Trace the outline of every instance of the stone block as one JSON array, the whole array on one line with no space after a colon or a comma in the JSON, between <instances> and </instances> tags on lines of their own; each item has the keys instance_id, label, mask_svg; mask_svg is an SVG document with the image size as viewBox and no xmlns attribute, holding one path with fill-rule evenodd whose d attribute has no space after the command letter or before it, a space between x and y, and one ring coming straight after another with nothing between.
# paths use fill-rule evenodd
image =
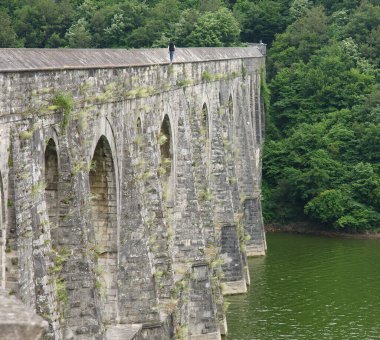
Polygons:
<instances>
[{"instance_id":1,"label":"stone block","mask_svg":"<svg viewBox=\"0 0 380 340\"><path fill-rule=\"evenodd\" d=\"M13 296L9 296L7 292L1 289L0 290L0 336L2 340L37 340L48 330L48 323L40 317L35 314L32 310L24 305Z\"/></svg>"}]
</instances>

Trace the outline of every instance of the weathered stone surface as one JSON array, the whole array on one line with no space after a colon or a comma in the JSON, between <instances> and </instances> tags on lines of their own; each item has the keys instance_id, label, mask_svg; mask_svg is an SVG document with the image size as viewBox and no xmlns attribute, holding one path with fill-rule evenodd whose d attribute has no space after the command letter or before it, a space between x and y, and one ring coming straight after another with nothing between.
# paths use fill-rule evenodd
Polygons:
<instances>
[{"instance_id":1,"label":"weathered stone surface","mask_svg":"<svg viewBox=\"0 0 380 340\"><path fill-rule=\"evenodd\" d=\"M169 65L166 49L134 50L76 50L0 49L0 284L15 293L24 303L50 322L46 338L67 339L124 338L130 324L141 324L142 328L134 336L143 339L167 339L175 337L217 338L226 331L220 280L226 285L228 294L245 292L248 278L245 249L266 253L260 202L263 105L260 93L260 79L265 63L262 45L245 48L209 48L177 49L174 65Z\"/></svg>"},{"instance_id":2,"label":"weathered stone surface","mask_svg":"<svg viewBox=\"0 0 380 340\"><path fill-rule=\"evenodd\" d=\"M28 308L13 296L9 296L8 292L0 289L0 336L2 340L38 340L45 333L48 327L48 323L40 317L30 308Z\"/></svg>"},{"instance_id":3,"label":"weathered stone surface","mask_svg":"<svg viewBox=\"0 0 380 340\"><path fill-rule=\"evenodd\" d=\"M129 325L121 325L111 326L111 327L107 329L105 337L106 340L121 340L119 339L128 340L140 340L141 338L141 333L142 325L136 324L131 324Z\"/></svg>"},{"instance_id":4,"label":"weathered stone surface","mask_svg":"<svg viewBox=\"0 0 380 340\"><path fill-rule=\"evenodd\" d=\"M52 70L97 68L109 68L139 66L166 64L169 62L167 49L110 49L106 50L102 49L84 49L80 50L76 49L0 49L0 71L13 71ZM255 46L252 48L185 48L178 48L175 54L174 63L189 63L222 60L250 58L259 58L263 56L261 51Z\"/></svg>"}]
</instances>

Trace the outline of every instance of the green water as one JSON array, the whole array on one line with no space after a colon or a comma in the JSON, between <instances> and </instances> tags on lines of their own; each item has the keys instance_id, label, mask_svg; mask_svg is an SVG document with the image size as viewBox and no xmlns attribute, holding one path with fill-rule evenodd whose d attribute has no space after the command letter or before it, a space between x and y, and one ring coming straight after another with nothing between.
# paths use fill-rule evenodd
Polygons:
<instances>
[{"instance_id":1,"label":"green water","mask_svg":"<svg viewBox=\"0 0 380 340\"><path fill-rule=\"evenodd\" d=\"M249 266L251 281L248 294L225 298L230 304L227 314L227 319L229 334L227 340L242 339L307 339L337 339L341 340L352 339L380 339L380 240L356 240L285 234L267 234L268 253L265 257L249 259Z\"/></svg>"}]
</instances>

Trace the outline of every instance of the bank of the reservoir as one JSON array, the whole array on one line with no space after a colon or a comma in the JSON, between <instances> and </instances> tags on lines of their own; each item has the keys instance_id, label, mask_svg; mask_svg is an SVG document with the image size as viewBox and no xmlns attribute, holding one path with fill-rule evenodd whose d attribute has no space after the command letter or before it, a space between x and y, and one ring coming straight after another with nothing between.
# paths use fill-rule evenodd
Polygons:
<instances>
[{"instance_id":1,"label":"bank of the reservoir","mask_svg":"<svg viewBox=\"0 0 380 340\"><path fill-rule=\"evenodd\" d=\"M354 239L380 239L380 230L374 230L352 231L351 232L335 229L327 228L321 225L315 225L308 223L293 223L285 225L273 224L264 226L267 233L290 233L321 236L330 237L347 238Z\"/></svg>"},{"instance_id":2,"label":"bank of the reservoir","mask_svg":"<svg viewBox=\"0 0 380 340\"><path fill-rule=\"evenodd\" d=\"M271 233L267 234L268 250L267 257L253 258L248 261L251 277L251 284L247 294L227 298L230 304L227 317L229 332L228 339L309 339L378 339L380 332L380 260L380 240L346 239L284 233Z\"/></svg>"}]
</instances>

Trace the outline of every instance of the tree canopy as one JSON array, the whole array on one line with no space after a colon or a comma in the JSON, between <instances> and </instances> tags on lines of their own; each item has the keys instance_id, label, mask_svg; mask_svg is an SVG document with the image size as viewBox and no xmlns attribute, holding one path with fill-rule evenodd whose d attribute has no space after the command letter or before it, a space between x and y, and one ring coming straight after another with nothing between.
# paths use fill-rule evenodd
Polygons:
<instances>
[{"instance_id":1,"label":"tree canopy","mask_svg":"<svg viewBox=\"0 0 380 340\"><path fill-rule=\"evenodd\" d=\"M318 222L328 227L352 230L380 229L380 128L379 55L375 52L379 47L376 33L379 29L380 6L374 2L364 0L360 1L331 2L327 4L320 1L310 6L310 2L303 2L302 15L296 15L284 32L277 34L269 53L269 71L271 96L270 121L272 129L267 131L263 165L264 179L265 217L267 222L289 223L290 221L309 220Z\"/></svg>"}]
</instances>

